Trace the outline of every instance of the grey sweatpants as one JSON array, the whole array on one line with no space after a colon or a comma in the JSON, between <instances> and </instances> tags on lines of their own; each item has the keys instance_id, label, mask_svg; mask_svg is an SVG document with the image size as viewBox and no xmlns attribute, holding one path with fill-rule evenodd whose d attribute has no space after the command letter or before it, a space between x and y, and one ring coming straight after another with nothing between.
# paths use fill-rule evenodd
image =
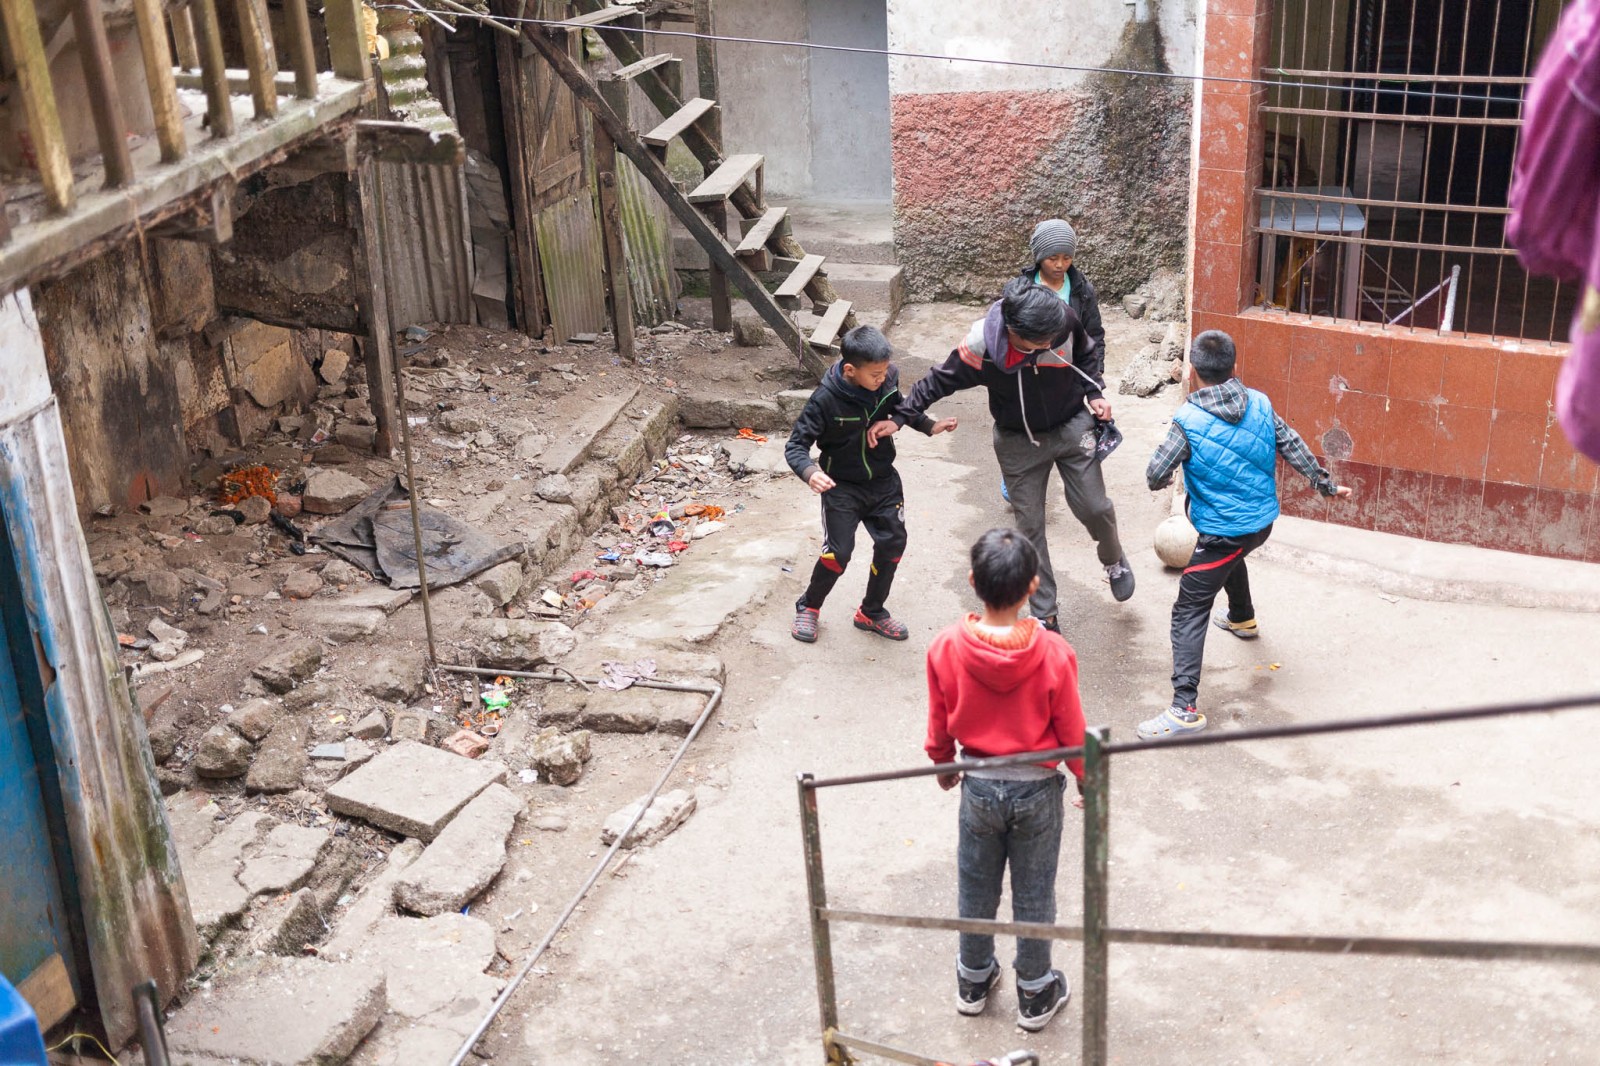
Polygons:
<instances>
[{"instance_id":1,"label":"grey sweatpants","mask_svg":"<svg viewBox=\"0 0 1600 1066\"><path fill-rule=\"evenodd\" d=\"M1058 428L1034 435L1037 445L1025 434L994 427L993 438L995 452L1015 513L1017 527L1038 550L1040 587L1030 601L1031 614L1041 619L1057 614L1057 590L1046 537L1046 500L1051 467L1059 472L1069 509L1096 542L1098 561L1108 566L1119 561L1122 555L1114 506L1107 496L1100 464L1094 460L1094 415L1086 409Z\"/></svg>"}]
</instances>

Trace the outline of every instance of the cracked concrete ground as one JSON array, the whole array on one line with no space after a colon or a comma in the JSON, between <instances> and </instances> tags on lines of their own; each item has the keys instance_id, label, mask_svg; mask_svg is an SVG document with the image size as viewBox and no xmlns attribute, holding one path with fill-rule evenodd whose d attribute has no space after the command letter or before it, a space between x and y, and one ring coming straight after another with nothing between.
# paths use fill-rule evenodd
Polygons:
<instances>
[{"instance_id":1,"label":"cracked concrete ground","mask_svg":"<svg viewBox=\"0 0 1600 1066\"><path fill-rule=\"evenodd\" d=\"M726 786L673 836L630 861L624 878L604 879L534 978L512 999L486 1044L497 1062L821 1062L794 784L795 772L847 773L919 765L925 713L921 654L932 635L970 606L964 551L982 529L1006 522L981 394L965 393L938 407L964 423L955 435L901 444L911 540L891 604L912 629L910 642L891 645L847 625L863 575L850 572L824 611L818 645L788 638L789 605L810 565L816 503L796 480L775 480L757 491L721 557L691 554L670 576L682 591L669 611L660 586L616 624L659 629L679 615L700 635L707 616L728 618L703 644L728 662L727 702L691 759L727 768ZM1575 714L1120 756L1112 774L1111 919L1128 927L1600 942L1600 892L1589 873L1600 860L1600 813L1592 799L1594 714ZM1582 967L1114 946L1109 1014L1114 1062L1590 1063L1600 1017L1600 975ZM1313 561L1251 560L1263 637L1255 643L1211 641L1201 700L1219 731L1600 689L1592 614L1410 599L1334 576ZM1176 400L1171 391L1148 400L1113 399L1127 441L1105 468L1140 588L1129 605L1112 603L1088 540L1057 499L1050 515L1065 631L1079 652L1088 718L1123 739L1168 696L1167 618L1177 579L1157 564L1149 542L1170 501L1143 488L1142 471ZM982 1018L954 1013L953 934L840 926L834 936L842 1024L847 1030L957 1062L1031 1046L1052 1063L1076 1060L1081 1034L1076 1002L1038 1037L1016 1031L1010 976ZM840 906L936 915L954 913L955 798L925 779L831 791L820 797L830 899ZM938 357L971 309L912 308L893 335L914 356ZM1058 890L1062 923L1081 914L1081 820L1070 810ZM1058 945L1055 960L1078 984L1079 949Z\"/></svg>"}]
</instances>

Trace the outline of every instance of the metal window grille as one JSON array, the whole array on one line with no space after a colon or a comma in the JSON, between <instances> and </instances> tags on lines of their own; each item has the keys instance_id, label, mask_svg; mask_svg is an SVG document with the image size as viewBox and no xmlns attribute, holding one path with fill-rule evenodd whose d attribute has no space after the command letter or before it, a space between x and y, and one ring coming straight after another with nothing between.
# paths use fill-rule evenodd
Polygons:
<instances>
[{"instance_id":1,"label":"metal window grille","mask_svg":"<svg viewBox=\"0 0 1600 1066\"><path fill-rule=\"evenodd\" d=\"M1563 341L1577 295L1572 286L1526 274L1505 237L1512 165L1531 71L1565 4L1560 0L1287 0L1275 5L1267 79L1282 82L1267 89L1262 111L1264 159L1255 205L1260 247L1257 305L1407 329Z\"/></svg>"}]
</instances>

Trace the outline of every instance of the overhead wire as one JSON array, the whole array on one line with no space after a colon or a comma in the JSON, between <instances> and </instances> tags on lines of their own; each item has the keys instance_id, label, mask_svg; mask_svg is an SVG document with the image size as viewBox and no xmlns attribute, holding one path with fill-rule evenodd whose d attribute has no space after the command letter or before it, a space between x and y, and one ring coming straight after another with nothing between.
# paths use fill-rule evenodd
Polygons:
<instances>
[{"instance_id":1,"label":"overhead wire","mask_svg":"<svg viewBox=\"0 0 1600 1066\"><path fill-rule=\"evenodd\" d=\"M449 12L439 12L446 17L475 18L502 28L511 25L597 29L612 28L635 34L729 43L883 56L891 58L950 62L1076 73L1113 75L1270 88L1296 88L1332 92L1362 93L1422 101L1441 100L1521 106L1523 98L1381 86L1332 85L1315 82L1260 78L1236 77L1119 67L968 56L802 41L701 33L695 31L601 25L576 27L563 20L495 15L467 10L459 3L449 3ZM375 8L415 12L415 8L402 4L377 4ZM1329 72L1330 80L1339 76L1336 72Z\"/></svg>"}]
</instances>

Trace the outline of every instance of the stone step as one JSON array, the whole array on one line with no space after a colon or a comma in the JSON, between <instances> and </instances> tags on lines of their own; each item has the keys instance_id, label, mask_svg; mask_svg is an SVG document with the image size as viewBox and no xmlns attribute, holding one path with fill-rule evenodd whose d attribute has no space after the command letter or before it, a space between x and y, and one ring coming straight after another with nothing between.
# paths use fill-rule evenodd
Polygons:
<instances>
[{"instance_id":1,"label":"stone step","mask_svg":"<svg viewBox=\"0 0 1600 1066\"><path fill-rule=\"evenodd\" d=\"M905 290L902 267L890 264L836 263L830 262L827 269L828 277L839 296L852 302L859 316L861 309L880 309L892 319L904 302Z\"/></svg>"}]
</instances>

